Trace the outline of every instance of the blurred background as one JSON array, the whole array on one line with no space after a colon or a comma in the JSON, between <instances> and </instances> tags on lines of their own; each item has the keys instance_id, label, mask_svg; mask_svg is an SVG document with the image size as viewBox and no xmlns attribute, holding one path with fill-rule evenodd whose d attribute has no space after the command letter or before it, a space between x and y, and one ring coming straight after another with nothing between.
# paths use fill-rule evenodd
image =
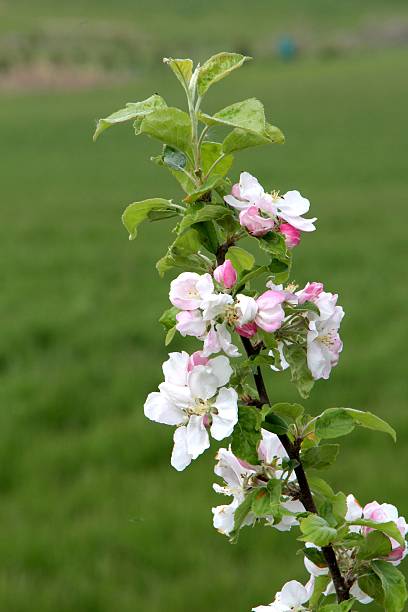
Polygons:
<instances>
[{"instance_id":1,"label":"blurred background","mask_svg":"<svg viewBox=\"0 0 408 612\"><path fill-rule=\"evenodd\" d=\"M357 431L344 440L339 463L326 474L336 488L355 494L363 504L374 499L395 503L408 516L406 468L408 458L406 269L407 183L408 5L405 0L251 0L219 0L215 2L128 0L0 0L0 119L2 215L0 385L0 609L9 612L130 612L249 611L253 605L269 602L284 580L307 578L295 539L269 529L246 529L234 547L212 528L211 507L225 501L212 491L214 447L180 475L170 468L171 429L147 421L143 415L144 397L158 385L166 353L158 317L167 306L168 278L161 282L153 266L166 249L171 224L144 224L137 242L130 242L119 218L126 204L149 196L180 197L177 183L148 160L161 147L152 141L134 138L130 125L117 127L92 144L95 119L158 91L171 104L183 103L180 87L160 58L192 56L198 62L223 49L252 55L256 60L210 90L204 108L209 112L254 95L264 102L269 120L283 129L288 141L283 147L260 148L237 156L233 177L246 168L270 189L299 189L312 202L312 213L319 218L317 233L305 237L295 256L294 279L301 284L309 280L324 281L329 291L337 291L347 315L342 326L344 353L329 382L318 382L306 408L314 414L329 406L349 406L372 411L390 421L399 432L398 446L380 434ZM299 401L285 373L270 379L270 395L277 400ZM179 350L185 345L176 339L170 349Z\"/></svg>"}]
</instances>

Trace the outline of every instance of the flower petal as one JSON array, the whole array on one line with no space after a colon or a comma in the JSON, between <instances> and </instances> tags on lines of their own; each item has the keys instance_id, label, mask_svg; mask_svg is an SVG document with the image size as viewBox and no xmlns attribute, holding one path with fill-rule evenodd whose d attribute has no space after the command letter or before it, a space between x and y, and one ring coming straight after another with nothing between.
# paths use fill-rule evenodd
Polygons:
<instances>
[{"instance_id":1,"label":"flower petal","mask_svg":"<svg viewBox=\"0 0 408 612\"><path fill-rule=\"evenodd\" d=\"M227 437L231 434L238 419L238 405L237 407L238 396L236 392L233 388L221 388L214 405L217 408L218 414L214 414L212 418L211 435L217 440L221 440Z\"/></svg>"},{"instance_id":2,"label":"flower petal","mask_svg":"<svg viewBox=\"0 0 408 612\"><path fill-rule=\"evenodd\" d=\"M211 368L212 374L216 377L217 381L217 386L220 387L226 385L229 381L233 371L230 365L229 359L225 356L221 355L214 358L210 359L208 364Z\"/></svg>"},{"instance_id":3,"label":"flower petal","mask_svg":"<svg viewBox=\"0 0 408 612\"><path fill-rule=\"evenodd\" d=\"M171 464L177 471L181 471L185 469L191 462L192 458L188 452L187 445L187 428L183 426L176 429L173 436L174 444L171 459Z\"/></svg>"},{"instance_id":4,"label":"flower petal","mask_svg":"<svg viewBox=\"0 0 408 612\"><path fill-rule=\"evenodd\" d=\"M184 351L180 352L173 352L169 354L169 359L163 363L162 368L165 379L166 382L178 385L185 386L187 383L188 366L189 356L187 352Z\"/></svg>"},{"instance_id":5,"label":"flower petal","mask_svg":"<svg viewBox=\"0 0 408 612\"><path fill-rule=\"evenodd\" d=\"M153 421L168 425L178 425L184 422L185 416L182 410L171 402L160 392L153 392L148 395L144 405L144 413L146 417Z\"/></svg>"},{"instance_id":6,"label":"flower petal","mask_svg":"<svg viewBox=\"0 0 408 612\"><path fill-rule=\"evenodd\" d=\"M208 433L204 425L204 416L192 415L187 425L187 435L186 433L187 450L192 459L195 459L207 449L210 445Z\"/></svg>"}]
</instances>

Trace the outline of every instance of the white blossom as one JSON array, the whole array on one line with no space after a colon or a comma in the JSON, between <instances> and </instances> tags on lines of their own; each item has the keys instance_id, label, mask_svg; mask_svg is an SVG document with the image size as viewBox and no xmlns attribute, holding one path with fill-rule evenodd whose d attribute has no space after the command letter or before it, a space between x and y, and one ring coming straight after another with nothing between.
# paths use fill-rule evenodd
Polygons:
<instances>
[{"instance_id":1,"label":"white blossom","mask_svg":"<svg viewBox=\"0 0 408 612\"><path fill-rule=\"evenodd\" d=\"M144 410L146 416L153 421L177 426L174 436L174 446L171 461L172 466L181 471L209 447L208 428L214 439L221 440L230 435L237 421L237 394L234 389L225 387L232 373L228 358L222 355L208 360L203 357L198 365L194 365L188 354L184 352L178 353L171 353L168 360L163 364L164 382L159 385L159 392L150 393L145 403Z\"/></svg>"}]
</instances>

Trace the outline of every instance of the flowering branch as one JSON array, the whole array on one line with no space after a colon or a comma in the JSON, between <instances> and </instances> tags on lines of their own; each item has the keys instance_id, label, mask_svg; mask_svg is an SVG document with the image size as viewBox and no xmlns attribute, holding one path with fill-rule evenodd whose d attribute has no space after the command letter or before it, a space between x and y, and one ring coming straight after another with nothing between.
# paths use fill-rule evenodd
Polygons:
<instances>
[{"instance_id":1,"label":"flowering branch","mask_svg":"<svg viewBox=\"0 0 408 612\"><path fill-rule=\"evenodd\" d=\"M228 446L218 449L214 471L224 484L214 484L214 490L233 499L230 503L212 508L214 527L235 543L243 527L259 523L283 532L297 529L309 581L304 585L292 580L285 584L269 605L252 608L256 612L299 610L330 612L349 612L356 601L365 604L375 603L389 612L402 612L407 598L405 579L397 567L407 553L407 525L394 506L376 501L361 506L354 496L335 491L317 474L335 461L340 447L332 440L351 433L357 425L395 436L392 426L373 414L349 408L329 408L319 415L308 415L301 404L269 401L263 368L276 375L287 369L302 399L308 397L316 381L329 378L343 348L339 332L344 313L336 294L326 291L322 283L311 282L301 289L289 281L293 252L305 233L314 232L316 219L306 217L311 203L297 191L266 191L254 176L243 171L235 184L228 177L235 153L251 147L284 142L283 132L266 121L263 105L255 97L229 105L211 116L201 109L209 88L249 60L240 54L220 53L194 68L191 59L165 59L186 93L188 112L169 106L158 93L140 102L135 102L99 121L93 139L115 124L131 121L136 135L145 134L162 142L162 153L151 160L170 171L185 193L182 204L156 197L128 205L122 219L131 239L135 238L141 222L176 217L175 238L155 267L161 276L170 270L179 274L170 282L170 306L159 319L165 329L166 347L176 335L195 337L199 347L194 353L172 352L162 367L165 380L147 398L143 409L148 419L174 427L171 465L178 471L184 470L216 441L228 440ZM266 263L258 264L253 254L238 244L244 236L262 251ZM208 140L210 126L230 130L222 142ZM246 355L241 354L235 340L240 337Z\"/></svg>"}]
</instances>

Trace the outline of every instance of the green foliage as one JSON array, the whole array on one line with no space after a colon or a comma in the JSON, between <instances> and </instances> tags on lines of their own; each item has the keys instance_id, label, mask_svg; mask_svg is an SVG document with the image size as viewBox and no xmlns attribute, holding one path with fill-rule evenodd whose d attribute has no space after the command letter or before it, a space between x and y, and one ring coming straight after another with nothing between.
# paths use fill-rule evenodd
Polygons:
<instances>
[{"instance_id":1,"label":"green foliage","mask_svg":"<svg viewBox=\"0 0 408 612\"><path fill-rule=\"evenodd\" d=\"M164 58L163 61L165 63L169 66L176 76L184 88L187 90L191 80L193 69L193 63L191 59L182 59Z\"/></svg>"},{"instance_id":2,"label":"green foliage","mask_svg":"<svg viewBox=\"0 0 408 612\"><path fill-rule=\"evenodd\" d=\"M191 133L192 129L189 115L180 109L171 107L160 108L146 115L140 125L139 129L140 133L144 133L172 147L189 155L191 154Z\"/></svg>"},{"instance_id":3,"label":"green foliage","mask_svg":"<svg viewBox=\"0 0 408 612\"><path fill-rule=\"evenodd\" d=\"M301 459L302 463L305 468L323 469L333 464L337 458L340 446L336 444L327 444L325 445L313 447L301 452Z\"/></svg>"},{"instance_id":4,"label":"green foliage","mask_svg":"<svg viewBox=\"0 0 408 612\"><path fill-rule=\"evenodd\" d=\"M129 239L131 240L136 239L138 227L141 223L154 213L163 213L174 212L171 201L160 198L154 198L138 202L135 202L129 205L125 210L122 216L122 221L129 234Z\"/></svg>"},{"instance_id":5,"label":"green foliage","mask_svg":"<svg viewBox=\"0 0 408 612\"><path fill-rule=\"evenodd\" d=\"M265 122L265 127L263 133L254 132L239 128L236 128L227 135L223 142L223 151L227 154L241 150L262 145L271 144L282 144L285 142L285 138L280 129Z\"/></svg>"},{"instance_id":6,"label":"green foliage","mask_svg":"<svg viewBox=\"0 0 408 612\"><path fill-rule=\"evenodd\" d=\"M404 609L406 600L408 596L406 586L405 579L402 573L394 566L387 562L378 560L373 562L371 566L381 583L383 594L383 599L382 603L386 612L402 612Z\"/></svg>"},{"instance_id":7,"label":"green foliage","mask_svg":"<svg viewBox=\"0 0 408 612\"><path fill-rule=\"evenodd\" d=\"M196 229L191 228L182 235L177 237L176 239L169 247L166 254L156 263L156 268L161 277L168 271L174 268L181 268L187 271L194 271L200 273L206 272L207 268L207 263L196 253L202 248L202 244L200 240L200 235Z\"/></svg>"},{"instance_id":8,"label":"green foliage","mask_svg":"<svg viewBox=\"0 0 408 612\"><path fill-rule=\"evenodd\" d=\"M272 405L271 410L275 413L281 416L290 420L291 421L295 421L304 414L304 407L299 404L293 403L288 403L282 402L278 403Z\"/></svg>"},{"instance_id":9,"label":"green foliage","mask_svg":"<svg viewBox=\"0 0 408 612\"><path fill-rule=\"evenodd\" d=\"M145 117L148 114L159 108L166 108L167 105L163 98L156 93L145 100L140 102L132 103L127 103L125 108L117 111L105 118L99 120L94 134L93 139L95 141L101 133L110 127L116 124L138 119Z\"/></svg>"},{"instance_id":10,"label":"green foliage","mask_svg":"<svg viewBox=\"0 0 408 612\"><path fill-rule=\"evenodd\" d=\"M366 519L360 519L353 521L349 521L349 525L357 525L365 527L368 527L381 532L397 541L401 546L405 546L405 539L401 534L396 524L392 521L382 523L376 522L372 520Z\"/></svg>"},{"instance_id":11,"label":"green foliage","mask_svg":"<svg viewBox=\"0 0 408 612\"><path fill-rule=\"evenodd\" d=\"M303 399L307 399L314 385L314 380L307 366L307 357L305 348L295 344L284 347L284 354L286 359L290 366L291 376L291 380L296 386L300 395Z\"/></svg>"},{"instance_id":12,"label":"green foliage","mask_svg":"<svg viewBox=\"0 0 408 612\"><path fill-rule=\"evenodd\" d=\"M232 436L231 445L233 453L237 456L251 464L259 464L257 449L261 438L261 428L262 418L261 413L257 408L250 406L243 406L239 408L238 422L234 429Z\"/></svg>"},{"instance_id":13,"label":"green foliage","mask_svg":"<svg viewBox=\"0 0 408 612\"><path fill-rule=\"evenodd\" d=\"M360 576L358 582L361 589L371 597L387 612L402 612L405 607L405 603L407 599L407 590L404 576L397 568L387 561L377 560L371 562L370 569Z\"/></svg>"},{"instance_id":14,"label":"green foliage","mask_svg":"<svg viewBox=\"0 0 408 612\"><path fill-rule=\"evenodd\" d=\"M288 426L285 420L278 415L274 413L272 408L269 406L264 406L262 410L262 415L264 420L263 427L268 430L278 435L283 435L288 433Z\"/></svg>"},{"instance_id":15,"label":"green foliage","mask_svg":"<svg viewBox=\"0 0 408 612\"><path fill-rule=\"evenodd\" d=\"M315 426L316 435L321 438L336 438L347 434L353 431L356 425L360 425L364 427L389 434L395 441L396 434L393 428L383 420L369 412L364 412L348 408L330 408L326 410L317 418Z\"/></svg>"},{"instance_id":16,"label":"green foliage","mask_svg":"<svg viewBox=\"0 0 408 612\"><path fill-rule=\"evenodd\" d=\"M337 530L330 526L324 518L315 514L309 514L306 518L302 518L299 520L300 524L300 529L303 535L299 539L303 541L310 542L318 546L326 546L332 543L336 538L337 534Z\"/></svg>"},{"instance_id":17,"label":"green foliage","mask_svg":"<svg viewBox=\"0 0 408 612\"><path fill-rule=\"evenodd\" d=\"M313 592L309 600L309 605L312 609L316 608L321 598L323 593L326 589L330 581L329 576L324 575L320 576L315 577ZM324 560L323 554L315 548L305 548L304 551L306 555L311 560L315 563L313 559L309 557L308 551L315 551L321 555ZM320 563L316 563L318 565ZM323 562L323 566L325 565Z\"/></svg>"},{"instance_id":18,"label":"green foliage","mask_svg":"<svg viewBox=\"0 0 408 612\"><path fill-rule=\"evenodd\" d=\"M230 74L234 70L243 65L243 63L252 58L235 53L221 52L208 59L201 67L198 74L197 88L199 96L201 97L208 91L209 87Z\"/></svg>"},{"instance_id":19,"label":"green foliage","mask_svg":"<svg viewBox=\"0 0 408 612\"><path fill-rule=\"evenodd\" d=\"M217 125L222 125L249 131L258 134L262 136L265 131L265 119L264 108L261 102L255 98L252 98L233 104L219 111L212 116L202 113L199 116L200 120L208 126ZM225 153L225 146L223 148Z\"/></svg>"},{"instance_id":20,"label":"green foliage","mask_svg":"<svg viewBox=\"0 0 408 612\"><path fill-rule=\"evenodd\" d=\"M257 517L269 516L273 516L276 522L280 522L282 515L280 508L280 506L282 491L282 481L275 479L270 479L265 487L261 487L257 489L257 494L253 497L251 509Z\"/></svg>"},{"instance_id":21,"label":"green foliage","mask_svg":"<svg viewBox=\"0 0 408 612\"><path fill-rule=\"evenodd\" d=\"M251 271L255 264L255 259L253 255L244 249L240 247L236 246L230 246L226 254L226 259L229 259L236 271L240 274L245 271Z\"/></svg>"},{"instance_id":22,"label":"green foliage","mask_svg":"<svg viewBox=\"0 0 408 612\"><path fill-rule=\"evenodd\" d=\"M392 549L390 538L379 531L373 531L368 533L361 543L356 557L361 560L380 559L389 555Z\"/></svg>"},{"instance_id":23,"label":"green foliage","mask_svg":"<svg viewBox=\"0 0 408 612\"><path fill-rule=\"evenodd\" d=\"M227 216L231 216L231 211L224 206L209 203L205 205L197 204L190 205L185 215L180 223L179 232L181 234L193 225L207 221L217 220Z\"/></svg>"},{"instance_id":24,"label":"green foliage","mask_svg":"<svg viewBox=\"0 0 408 612\"><path fill-rule=\"evenodd\" d=\"M352 608L355 602L354 598L352 598L339 604L328 604L321 607L319 607L319 611L324 612L349 612Z\"/></svg>"}]
</instances>

